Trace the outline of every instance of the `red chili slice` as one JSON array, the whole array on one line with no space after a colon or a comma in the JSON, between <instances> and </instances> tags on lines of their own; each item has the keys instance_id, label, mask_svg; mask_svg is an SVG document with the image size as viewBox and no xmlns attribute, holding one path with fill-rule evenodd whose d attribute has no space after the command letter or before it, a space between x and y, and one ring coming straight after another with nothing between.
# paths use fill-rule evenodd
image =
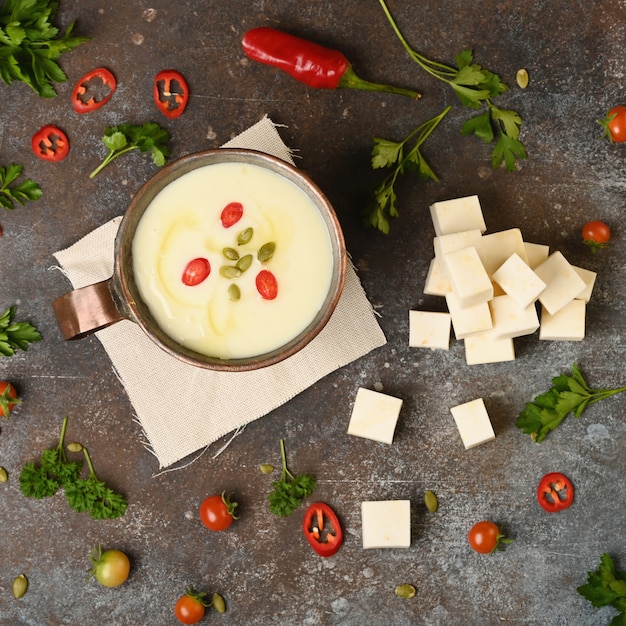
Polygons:
<instances>
[{"instance_id":1,"label":"red chili slice","mask_svg":"<svg viewBox=\"0 0 626 626\"><path fill-rule=\"evenodd\" d=\"M72 94L72 104L75 111L80 114L84 114L98 109L108 102L111 98L116 89L116 80L113 74L106 68L101 67L92 70L79 79L74 88ZM108 89L103 96L99 96L99 92L103 87ZM89 92L93 92L97 95L89 95ZM102 87L97 83L102 82Z\"/></svg>"},{"instance_id":2,"label":"red chili slice","mask_svg":"<svg viewBox=\"0 0 626 626\"><path fill-rule=\"evenodd\" d=\"M70 146L68 138L64 131L53 125L46 125L34 134L31 141L32 148L36 156L44 160L56 162L62 160L68 155Z\"/></svg>"},{"instance_id":3,"label":"red chili slice","mask_svg":"<svg viewBox=\"0 0 626 626\"><path fill-rule=\"evenodd\" d=\"M261 270L257 276L255 281L257 290L264 300L272 300L277 297L278 289L277 281L274 275L268 270Z\"/></svg>"},{"instance_id":4,"label":"red chili slice","mask_svg":"<svg viewBox=\"0 0 626 626\"><path fill-rule=\"evenodd\" d=\"M181 278L183 283L188 286L195 286L203 282L209 276L211 269L209 261L205 258L196 258L189 262L186 267Z\"/></svg>"},{"instance_id":5,"label":"red chili slice","mask_svg":"<svg viewBox=\"0 0 626 626\"><path fill-rule=\"evenodd\" d=\"M153 90L154 100L157 107L167 118L172 119L178 118L185 110L189 97L189 88L186 80L182 74L175 70L162 70L156 75L153 85Z\"/></svg>"},{"instance_id":6,"label":"red chili slice","mask_svg":"<svg viewBox=\"0 0 626 626\"><path fill-rule=\"evenodd\" d=\"M238 202L231 202L222 210L220 218L224 228L229 228L240 220L243 215L243 205Z\"/></svg>"},{"instance_id":7,"label":"red chili slice","mask_svg":"<svg viewBox=\"0 0 626 626\"><path fill-rule=\"evenodd\" d=\"M553 472L545 475L540 482L537 491L538 502L546 512L557 512L569 508L573 502L574 494L574 489L570 480L563 474L557 472Z\"/></svg>"},{"instance_id":8,"label":"red chili slice","mask_svg":"<svg viewBox=\"0 0 626 626\"><path fill-rule=\"evenodd\" d=\"M306 538L311 546L317 554L323 557L329 557L335 554L339 549L343 540L343 535L340 522L332 508L326 504L321 502L317 502L310 505L305 514L303 522L303 530Z\"/></svg>"}]
</instances>

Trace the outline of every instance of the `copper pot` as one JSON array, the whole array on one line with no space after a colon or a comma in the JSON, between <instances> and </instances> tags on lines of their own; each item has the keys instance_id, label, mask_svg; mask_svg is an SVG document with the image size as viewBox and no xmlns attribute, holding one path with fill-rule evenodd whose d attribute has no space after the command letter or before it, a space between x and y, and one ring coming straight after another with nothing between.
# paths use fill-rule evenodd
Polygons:
<instances>
[{"instance_id":1,"label":"copper pot","mask_svg":"<svg viewBox=\"0 0 626 626\"><path fill-rule=\"evenodd\" d=\"M322 330L330 318L340 297L345 279L346 253L343 235L334 210L325 196L308 176L282 160L257 151L240 149L216 149L186 156L163 168L138 191L125 212L115 240L115 263L112 278L68 292L55 300L53 306L59 327L65 339L78 339L124 319L137 323L151 340L175 358L192 365L208 369L234 372L252 370L277 363L301 350ZM137 225L147 207L162 189L181 176L197 168L224 162L250 163L268 169L284 177L303 191L318 209L328 230L333 258L332 279L324 303L315 317L302 332L280 348L258 356L236 359L225 359L209 356L184 347L160 329L140 295L134 280L132 242Z\"/></svg>"}]
</instances>

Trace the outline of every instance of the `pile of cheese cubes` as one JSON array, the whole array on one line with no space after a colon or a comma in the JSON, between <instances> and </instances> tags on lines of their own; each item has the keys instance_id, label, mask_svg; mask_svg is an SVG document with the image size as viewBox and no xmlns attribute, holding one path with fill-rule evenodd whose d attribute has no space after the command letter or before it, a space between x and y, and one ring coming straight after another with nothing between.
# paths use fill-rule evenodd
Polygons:
<instances>
[{"instance_id":1,"label":"pile of cheese cubes","mask_svg":"<svg viewBox=\"0 0 626 626\"><path fill-rule=\"evenodd\" d=\"M409 346L449 350L451 326L457 340L464 340L466 360L469 365L513 360L515 356L513 339L539 330L539 340L582 340L585 334L585 313L596 278L595 272L571 265L559 251L550 253L548 245L525 242L518 228L488 234L478 196L474 195L435 203L429 208L435 231L434 252L424 289L425 294L445 297L448 312L409 311Z\"/></svg>"}]
</instances>

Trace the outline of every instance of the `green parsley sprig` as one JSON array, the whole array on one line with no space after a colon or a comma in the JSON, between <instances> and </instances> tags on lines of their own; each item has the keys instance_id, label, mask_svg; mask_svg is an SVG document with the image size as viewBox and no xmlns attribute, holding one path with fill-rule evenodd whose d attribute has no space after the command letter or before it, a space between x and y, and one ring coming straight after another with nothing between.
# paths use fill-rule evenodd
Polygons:
<instances>
[{"instance_id":1,"label":"green parsley sprig","mask_svg":"<svg viewBox=\"0 0 626 626\"><path fill-rule=\"evenodd\" d=\"M600 557L600 564L597 570L588 572L587 584L578 587L577 591L595 607L613 606L619 613L612 620L609 626L626 626L626 572L618 570L610 556L605 553Z\"/></svg>"},{"instance_id":2,"label":"green parsley sprig","mask_svg":"<svg viewBox=\"0 0 626 626\"><path fill-rule=\"evenodd\" d=\"M395 22L384 0L378 0L396 35L411 58L430 75L448 84L453 90L462 104L468 108L479 110L484 104L486 111L466 121L461 130L462 135L474 134L486 143L492 143L498 137L491 155L491 166L496 169L503 161L507 170L514 171L517 160L527 158L525 147L519 139L522 118L516 111L498 108L492 100L509 89L498 75L473 62L473 51L465 50L456 55L456 67L428 59L410 46Z\"/></svg>"},{"instance_id":3,"label":"green parsley sprig","mask_svg":"<svg viewBox=\"0 0 626 626\"><path fill-rule=\"evenodd\" d=\"M39 199L43 194L39 184L30 179L27 179L19 183L14 182L21 176L23 169L23 165L19 164L12 164L6 167L0 166L0 207L9 210L13 210L16 202L23 206L28 201L33 201Z\"/></svg>"},{"instance_id":4,"label":"green parsley sprig","mask_svg":"<svg viewBox=\"0 0 626 626\"><path fill-rule=\"evenodd\" d=\"M530 435L538 443L544 440L548 433L557 428L569 413L578 418L589 405L616 394L626 391L626 386L613 389L592 389L586 382L576 364L573 364L571 375L561 375L553 378L551 388L546 392L536 397L532 402L526 403L524 410L517 417L515 425L525 433Z\"/></svg>"},{"instance_id":5,"label":"green parsley sprig","mask_svg":"<svg viewBox=\"0 0 626 626\"><path fill-rule=\"evenodd\" d=\"M16 306L14 305L5 310L0 316L0 356L8 357L14 355L17 349L28 351L28 344L42 339L40 332L29 322L24 321L20 322L14 322L16 310Z\"/></svg>"},{"instance_id":6,"label":"green parsley sprig","mask_svg":"<svg viewBox=\"0 0 626 626\"><path fill-rule=\"evenodd\" d=\"M398 216L397 199L394 187L398 177L406 172L416 170L422 180L439 180L421 153L420 149L426 140L452 108L448 106L438 115L418 127L400 142L375 137L371 163L373 169L387 168L395 166L393 170L374 191L374 201L366 212L366 221L368 225L376 228L385 234L390 232L390 218ZM413 147L404 152L412 140Z\"/></svg>"},{"instance_id":7,"label":"green parsley sprig","mask_svg":"<svg viewBox=\"0 0 626 626\"><path fill-rule=\"evenodd\" d=\"M312 475L306 474L295 475L290 472L287 465L284 441L282 438L280 442L282 465L281 479L272 483L273 490L269 494L268 498L270 511L275 515L283 517L289 516L301 505L303 500L312 494L316 486L316 479Z\"/></svg>"},{"instance_id":8,"label":"green parsley sprig","mask_svg":"<svg viewBox=\"0 0 626 626\"><path fill-rule=\"evenodd\" d=\"M67 76L56 61L65 52L73 49L90 39L87 37L73 36L74 21L67 28L64 35L59 36L60 30L51 23L56 17L59 3L51 0L6 0L0 7L0 78L8 85L15 81L24 82L43 98L51 98L57 95L52 82L67 82Z\"/></svg>"},{"instance_id":9,"label":"green parsley sprig","mask_svg":"<svg viewBox=\"0 0 626 626\"><path fill-rule=\"evenodd\" d=\"M54 495L60 488L64 490L67 501L71 508L78 512L87 512L95 519L112 519L122 516L127 508L126 498L121 494L115 492L98 479L90 456L86 448L80 446L88 465L90 473L86 480L80 477L82 461L69 461L65 449L65 438L68 420L67 415L63 421L60 438L57 447L43 451L37 466L34 462L25 463L19 477L20 490L26 497L40 499Z\"/></svg>"},{"instance_id":10,"label":"green parsley sprig","mask_svg":"<svg viewBox=\"0 0 626 626\"><path fill-rule=\"evenodd\" d=\"M101 170L118 157L130 151L138 149L141 153L150 152L155 165L159 167L164 166L170 153L168 145L170 137L169 132L158 124L153 122L148 122L142 125L126 124L106 128L102 140L109 151L102 163L88 176L93 179Z\"/></svg>"}]
</instances>

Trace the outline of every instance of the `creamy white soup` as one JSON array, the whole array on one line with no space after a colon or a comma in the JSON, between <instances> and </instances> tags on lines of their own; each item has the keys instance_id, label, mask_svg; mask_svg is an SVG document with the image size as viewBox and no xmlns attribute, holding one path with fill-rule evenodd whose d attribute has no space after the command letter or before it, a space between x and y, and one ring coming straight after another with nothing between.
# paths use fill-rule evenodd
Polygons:
<instances>
[{"instance_id":1,"label":"creamy white soup","mask_svg":"<svg viewBox=\"0 0 626 626\"><path fill-rule=\"evenodd\" d=\"M135 281L142 299L163 331L185 347L209 356L226 359L240 359L264 354L285 345L307 327L319 311L329 291L333 266L332 248L327 228L316 206L294 183L271 171L257 165L238 163L219 163L198 168L173 181L155 196L138 223L132 246Z\"/></svg>"}]
</instances>

